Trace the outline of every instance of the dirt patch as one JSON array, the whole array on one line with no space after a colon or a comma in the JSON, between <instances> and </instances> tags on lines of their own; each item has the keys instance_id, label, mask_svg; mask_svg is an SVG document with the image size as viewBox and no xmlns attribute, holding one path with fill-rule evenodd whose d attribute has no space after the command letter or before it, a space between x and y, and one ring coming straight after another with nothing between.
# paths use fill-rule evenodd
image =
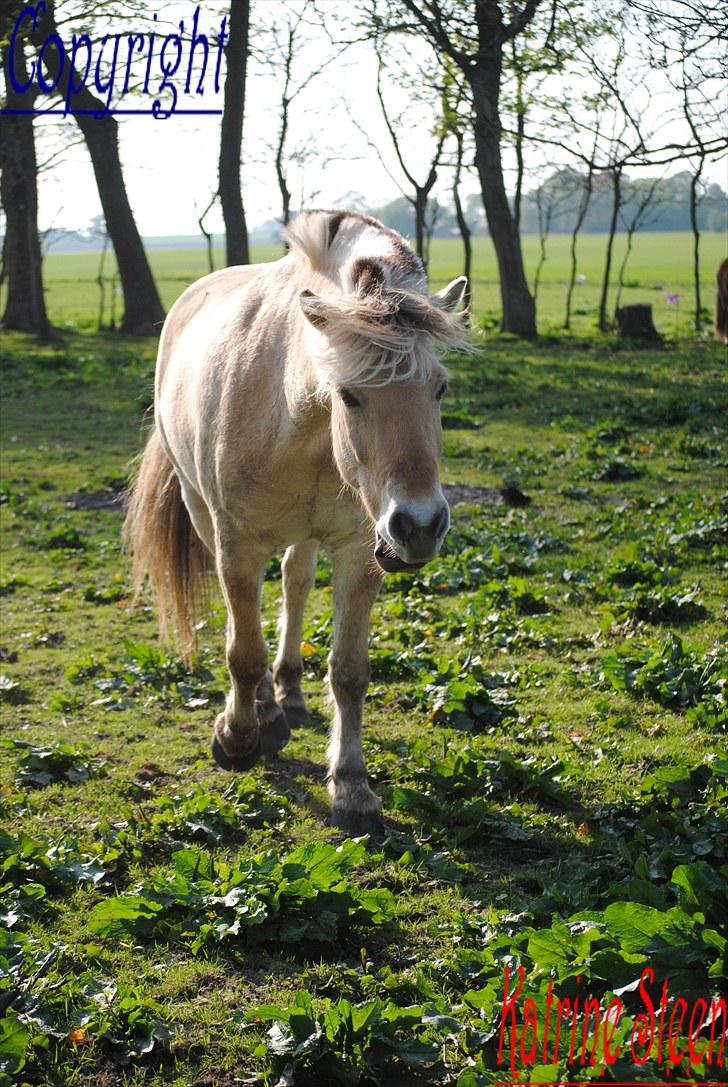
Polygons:
<instances>
[{"instance_id":1,"label":"dirt patch","mask_svg":"<svg viewBox=\"0 0 728 1087\"><path fill-rule=\"evenodd\" d=\"M457 484L443 484L443 491L449 504L473 504L477 505L504 504L511 507L520 508L530 505L533 500L517 487L512 485L501 488L491 488ZM123 489L102 488L94 491L79 491L67 496L63 500L68 508L80 510L97 510L112 509L123 510L125 503L125 493Z\"/></svg>"},{"instance_id":2,"label":"dirt patch","mask_svg":"<svg viewBox=\"0 0 728 1087\"><path fill-rule=\"evenodd\" d=\"M93 491L81 490L70 495L65 496L63 500L68 509L83 510L123 510L125 503L125 489L121 488L103 488Z\"/></svg>"},{"instance_id":3,"label":"dirt patch","mask_svg":"<svg viewBox=\"0 0 728 1087\"><path fill-rule=\"evenodd\" d=\"M194 1087L240 1087L244 1084L250 1085L263 1084L263 1077L247 1078L243 1079L232 1073L205 1073L193 1081Z\"/></svg>"},{"instance_id":4,"label":"dirt patch","mask_svg":"<svg viewBox=\"0 0 728 1087\"><path fill-rule=\"evenodd\" d=\"M170 776L165 771L155 763L150 762L142 765L136 773L136 780L146 783L162 781Z\"/></svg>"},{"instance_id":5,"label":"dirt patch","mask_svg":"<svg viewBox=\"0 0 728 1087\"><path fill-rule=\"evenodd\" d=\"M521 491L518 487L511 485L501 488L492 488L455 484L443 484L443 491L446 499L450 505L462 504L483 505L502 504L516 508L520 508L530 505L532 501L531 497Z\"/></svg>"}]
</instances>

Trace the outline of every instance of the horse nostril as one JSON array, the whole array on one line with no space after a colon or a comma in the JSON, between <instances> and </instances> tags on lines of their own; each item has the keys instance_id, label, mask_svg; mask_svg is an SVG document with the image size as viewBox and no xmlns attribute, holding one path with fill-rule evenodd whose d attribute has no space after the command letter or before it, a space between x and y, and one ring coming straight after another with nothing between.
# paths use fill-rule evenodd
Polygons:
<instances>
[{"instance_id":1,"label":"horse nostril","mask_svg":"<svg viewBox=\"0 0 728 1087\"><path fill-rule=\"evenodd\" d=\"M410 539L415 529L415 522L406 514L397 510L390 518L388 525L389 534L393 540L401 544L406 545Z\"/></svg>"},{"instance_id":2,"label":"horse nostril","mask_svg":"<svg viewBox=\"0 0 728 1087\"><path fill-rule=\"evenodd\" d=\"M449 510L447 504L443 506L431 523L430 529L435 539L439 539L446 533L449 522Z\"/></svg>"}]
</instances>

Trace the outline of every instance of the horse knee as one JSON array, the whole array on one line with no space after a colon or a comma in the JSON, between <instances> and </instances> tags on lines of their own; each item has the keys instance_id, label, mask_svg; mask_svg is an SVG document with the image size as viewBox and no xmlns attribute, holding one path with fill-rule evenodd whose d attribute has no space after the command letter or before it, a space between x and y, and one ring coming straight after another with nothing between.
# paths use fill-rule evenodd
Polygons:
<instances>
[{"instance_id":1,"label":"horse knee","mask_svg":"<svg viewBox=\"0 0 728 1087\"><path fill-rule=\"evenodd\" d=\"M362 657L350 657L335 651L329 655L329 680L332 693L336 701L353 701L363 699L370 681L370 665L368 656Z\"/></svg>"}]
</instances>

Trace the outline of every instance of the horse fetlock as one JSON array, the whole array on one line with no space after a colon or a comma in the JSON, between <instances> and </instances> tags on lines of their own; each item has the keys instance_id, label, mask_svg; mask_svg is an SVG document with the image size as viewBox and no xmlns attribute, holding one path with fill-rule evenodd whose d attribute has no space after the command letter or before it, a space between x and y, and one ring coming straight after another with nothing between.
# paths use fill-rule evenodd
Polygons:
<instances>
[{"instance_id":1,"label":"horse fetlock","mask_svg":"<svg viewBox=\"0 0 728 1087\"><path fill-rule=\"evenodd\" d=\"M280 698L278 704L284 713L290 727L297 728L304 726L309 722L309 716L305 700L300 692L291 692Z\"/></svg>"},{"instance_id":2,"label":"horse fetlock","mask_svg":"<svg viewBox=\"0 0 728 1087\"><path fill-rule=\"evenodd\" d=\"M276 693L293 691L300 688L300 684L303 674L303 665L301 661L278 660L274 662L273 671L273 677Z\"/></svg>"},{"instance_id":3,"label":"horse fetlock","mask_svg":"<svg viewBox=\"0 0 728 1087\"><path fill-rule=\"evenodd\" d=\"M381 810L381 803L372 793L371 795L377 802L376 807L365 810L350 806L346 803L335 801L332 806L331 826L340 830L349 837L360 837L367 835L376 838L384 837L384 825Z\"/></svg>"},{"instance_id":4,"label":"horse fetlock","mask_svg":"<svg viewBox=\"0 0 728 1087\"><path fill-rule=\"evenodd\" d=\"M306 704L301 689L300 682L303 672L302 664L292 663L285 661L278 661L274 663L273 673L274 695L278 705L284 713L290 727L295 728L300 727L309 721Z\"/></svg>"},{"instance_id":5,"label":"horse fetlock","mask_svg":"<svg viewBox=\"0 0 728 1087\"><path fill-rule=\"evenodd\" d=\"M258 762L263 753L261 743L261 733L258 725L246 731L241 731L230 724L227 709L217 716L213 732L212 751L214 759L222 769L240 771L247 770Z\"/></svg>"},{"instance_id":6,"label":"horse fetlock","mask_svg":"<svg viewBox=\"0 0 728 1087\"><path fill-rule=\"evenodd\" d=\"M341 777L332 774L328 787L333 806L363 813L381 812L382 800L370 789L365 775Z\"/></svg>"},{"instance_id":7,"label":"horse fetlock","mask_svg":"<svg viewBox=\"0 0 728 1087\"><path fill-rule=\"evenodd\" d=\"M258 685L256 692L256 701L271 702L275 701L274 691L273 676L271 670L267 669L266 673Z\"/></svg>"},{"instance_id":8,"label":"horse fetlock","mask_svg":"<svg viewBox=\"0 0 728 1087\"><path fill-rule=\"evenodd\" d=\"M273 755L283 748L288 742L290 738L290 727L284 712L274 701L256 702L256 714L259 728L261 748L263 755Z\"/></svg>"}]
</instances>

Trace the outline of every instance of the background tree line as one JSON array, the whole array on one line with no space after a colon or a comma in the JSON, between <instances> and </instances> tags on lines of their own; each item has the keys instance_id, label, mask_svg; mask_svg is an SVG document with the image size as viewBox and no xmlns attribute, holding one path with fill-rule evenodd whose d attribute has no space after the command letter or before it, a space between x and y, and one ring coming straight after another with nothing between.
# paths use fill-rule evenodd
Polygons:
<instances>
[{"instance_id":1,"label":"background tree line","mask_svg":"<svg viewBox=\"0 0 728 1087\"><path fill-rule=\"evenodd\" d=\"M626 177L623 183L624 195L623 214L618 220L617 233L625 233L630 216L645 198L649 198L648 208L638 224L638 230L661 231L687 231L691 229L689 199L691 176L687 170L659 180L654 188L652 179ZM580 198L587 178L577 170L567 167L555 172L538 185L523 194L520 229L521 234L537 234L539 230L539 201L550 200L554 206L549 231L554 234L568 234L573 230L579 216ZM715 182L706 186L698 208L698 224L702 231L721 232L728 222L728 192ZM594 181L594 191L586 214L580 226L580 232L605 234L608 230L611 213L611 179L607 176ZM382 205L366 205L366 209L390 227L410 237L414 236L415 212L410 202L403 196ZM459 232L454 204L444 202L449 193L435 197L433 237L451 237ZM480 195L474 192L465 199L465 209L472 236L486 236L488 229ZM257 233L271 241L279 236L278 222L271 220L258 228ZM359 202L363 208L366 203L362 197Z\"/></svg>"},{"instance_id":2,"label":"background tree line","mask_svg":"<svg viewBox=\"0 0 728 1087\"><path fill-rule=\"evenodd\" d=\"M310 173L323 170L329 149L314 133L293 125L291 106L337 57L365 48L377 59L373 91L385 121L388 147L377 146L363 123L351 117L362 141L396 166L401 199L383 209L384 220L413 237L424 261L432 234L459 232L467 267L471 235L487 228L497 254L504 330L526 338L536 335L536 288L526 280L520 242L521 233L567 232L572 236L572 287L576 276L578 234L583 231L606 233L604 289L599 324L608 327L607 291L612 273L612 244L616 232L636 233L640 228L693 230L697 328L700 320L700 231L722 227L726 195L704 181L706 167L728 148L717 89L726 84L726 34L721 6L709 0L369 0L354 0L343 8L310 0L230 0L212 5L228 17L223 112L216 179L199 223L206 236L206 213L219 202L225 224L227 264L250 260L244 199L246 177L253 168L270 169L280 193L281 223L296 209L290 176L307 159ZM33 119L6 112L0 118L0 161L5 222L2 272L7 288L3 326L51 334L44 303L37 219L37 162ZM90 155L109 238L116 254L124 300L123 331L144 333L159 326L163 311L126 190L115 117L79 112L74 120ZM147 6L133 0L49 0L41 33L28 23L11 59L19 72L35 60L48 29L61 26L99 37L115 22L148 16ZM278 122L261 163L245 148L244 117L255 106L248 93L251 65L259 62L278 75ZM3 106L9 111L21 103L9 80L10 32L23 5L19 0L0 0L0 47L6 87ZM43 62L61 97L66 97L73 72L58 73L54 50L44 50ZM70 95L71 106L90 111L102 105L90 89Z\"/></svg>"}]
</instances>

